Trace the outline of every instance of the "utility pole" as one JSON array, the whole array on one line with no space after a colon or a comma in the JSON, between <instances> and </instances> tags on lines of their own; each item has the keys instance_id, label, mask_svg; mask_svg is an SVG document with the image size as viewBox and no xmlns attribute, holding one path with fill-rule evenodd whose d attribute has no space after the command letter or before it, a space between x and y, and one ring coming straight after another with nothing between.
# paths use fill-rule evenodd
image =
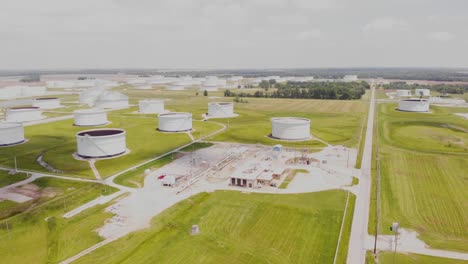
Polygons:
<instances>
[{"instance_id":1,"label":"utility pole","mask_svg":"<svg viewBox=\"0 0 468 264\"><path fill-rule=\"evenodd\" d=\"M390 228L391 231L393 231L395 235L394 240L394 249L393 262L394 264L396 263L396 259L397 245L399 227L399 223L397 222L393 222L391 227Z\"/></svg>"},{"instance_id":2,"label":"utility pole","mask_svg":"<svg viewBox=\"0 0 468 264\"><path fill-rule=\"evenodd\" d=\"M17 172L17 161L16 156L15 154L14 159L15 173Z\"/></svg>"}]
</instances>

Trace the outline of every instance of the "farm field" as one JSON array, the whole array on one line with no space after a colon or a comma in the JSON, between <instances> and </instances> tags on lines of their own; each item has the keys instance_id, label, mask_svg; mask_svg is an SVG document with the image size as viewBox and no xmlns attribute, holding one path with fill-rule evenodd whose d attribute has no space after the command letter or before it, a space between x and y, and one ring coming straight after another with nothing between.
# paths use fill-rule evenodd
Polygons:
<instances>
[{"instance_id":1,"label":"farm field","mask_svg":"<svg viewBox=\"0 0 468 264\"><path fill-rule=\"evenodd\" d=\"M227 263L256 263L260 262L277 263L332 263L335 254L347 193L342 191L331 191L309 194L287 195L250 194L228 191L219 191L212 193L203 193L183 201L168 209L153 219L150 228L129 235L98 249L91 254L78 259L76 263ZM201 233L192 237L189 233L192 224L199 224Z\"/></svg>"},{"instance_id":2,"label":"farm field","mask_svg":"<svg viewBox=\"0 0 468 264\"><path fill-rule=\"evenodd\" d=\"M464 119L452 114L463 109L445 108L431 106L431 114L406 113L395 111L396 104L379 104L378 108L379 114L379 155L381 167L381 214L380 229L383 233L390 234L388 228L394 220L400 222L403 228L413 229L420 234L420 238L432 247L442 249L460 251L468 251L468 212L466 208L468 201L468 184L466 174L468 166L468 139L467 135L468 125ZM374 231L370 226L370 231Z\"/></svg>"},{"instance_id":3,"label":"farm field","mask_svg":"<svg viewBox=\"0 0 468 264\"><path fill-rule=\"evenodd\" d=\"M0 252L2 263L55 263L72 255L102 240L94 230L103 224L106 219L113 215L103 212L103 208L108 205L101 205L85 211L70 219L61 218L63 214L99 196L113 193L117 189L110 187L105 187L100 184L79 182L49 178L40 178L31 183L35 185L40 196L34 200L21 204L14 204L7 208L0 209L3 218L0 222ZM8 216L8 211L13 212L13 216Z\"/></svg>"}]
</instances>

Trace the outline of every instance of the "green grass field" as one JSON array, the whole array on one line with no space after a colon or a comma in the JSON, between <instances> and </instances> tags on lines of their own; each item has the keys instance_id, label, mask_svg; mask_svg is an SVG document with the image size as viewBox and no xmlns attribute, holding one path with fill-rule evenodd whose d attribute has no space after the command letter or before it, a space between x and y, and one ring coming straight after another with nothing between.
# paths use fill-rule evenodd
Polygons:
<instances>
[{"instance_id":1,"label":"green grass field","mask_svg":"<svg viewBox=\"0 0 468 264\"><path fill-rule=\"evenodd\" d=\"M415 254L402 254L396 253L396 263L401 264L462 264L467 261L444 258L435 257L423 255ZM379 254L379 264L394 264L394 257L393 253L389 252L383 252Z\"/></svg>"},{"instance_id":2,"label":"green grass field","mask_svg":"<svg viewBox=\"0 0 468 264\"><path fill-rule=\"evenodd\" d=\"M274 140L267 137L271 132L271 118L281 116L293 116L311 118L311 131L313 135L331 144L342 144L348 146L356 147L360 136L361 120L365 118L368 103L364 100L345 101L331 100L248 98L248 103L235 103L235 112L240 115L234 118L224 119L212 119L217 122L230 126L228 130L215 136L209 140L257 144L274 145L279 143L286 146L301 147L324 147L323 143L318 141L296 142L287 142ZM172 111L189 111L193 113L194 118L201 118L201 115L207 112L207 102L226 101L232 102L233 98L223 96L223 92L210 92L208 97L202 96L195 96L195 91L179 91L145 90L126 90L125 93L133 98L140 98L155 97L172 99L166 102L166 108Z\"/></svg>"},{"instance_id":3,"label":"green grass field","mask_svg":"<svg viewBox=\"0 0 468 264\"><path fill-rule=\"evenodd\" d=\"M72 155L76 150L76 143L75 134L79 131L88 129L73 126L73 119L38 125L25 128L25 134L29 141L24 144L0 149L0 164L6 166L13 167L13 159L16 154L19 168L41 171L46 171L34 161L41 153L45 153L44 160L56 168L68 175L90 178L94 178L87 162L75 160ZM170 151L191 141L188 135L183 133L170 134L157 131L157 119L151 115L144 115L128 114L137 109L131 109L109 114L109 119L112 123L106 126L122 128L127 131L127 146L130 150L130 154L114 159L97 161L96 165L102 177L107 177L119 171ZM208 122L194 122L194 137L199 138L209 134L221 128L219 124Z\"/></svg>"},{"instance_id":4,"label":"green grass field","mask_svg":"<svg viewBox=\"0 0 468 264\"><path fill-rule=\"evenodd\" d=\"M248 194L229 191L218 191L213 193L203 193L181 202L165 211L153 219L151 227L127 236L105 246L79 259L76 263L332 263L334 258L347 192L339 191L332 191L308 194L290 195ZM199 224L201 232L198 236L190 236L189 231L193 224Z\"/></svg>"},{"instance_id":5,"label":"green grass field","mask_svg":"<svg viewBox=\"0 0 468 264\"><path fill-rule=\"evenodd\" d=\"M54 191L56 197L43 196L26 203L13 205L7 209L17 211L14 215L0 221L0 254L2 263L55 263L73 255L102 240L94 230L102 225L111 214L103 212L103 208L108 205L101 205L85 211L70 219L61 218L63 214L103 194L107 195L117 190L111 187L106 188L99 184L70 181L50 178L41 178L31 183L38 185L40 190ZM1 213L6 213L2 208Z\"/></svg>"},{"instance_id":6,"label":"green grass field","mask_svg":"<svg viewBox=\"0 0 468 264\"><path fill-rule=\"evenodd\" d=\"M379 106L379 153L381 164L381 215L380 228L381 232L388 233L388 228L392 222L397 221L405 228L416 230L424 241L435 248L464 251L468 251L468 210L466 210L468 203L468 180L467 176L468 160L468 139L467 135L468 125L464 119L452 114L461 109L431 107L432 114L423 114L399 112L394 110L395 104L384 104Z\"/></svg>"},{"instance_id":7,"label":"green grass field","mask_svg":"<svg viewBox=\"0 0 468 264\"><path fill-rule=\"evenodd\" d=\"M22 181L28 178L28 176L24 173L17 173L13 175L9 175L8 171L0 170L0 188L3 187L10 185L17 182Z\"/></svg>"}]
</instances>

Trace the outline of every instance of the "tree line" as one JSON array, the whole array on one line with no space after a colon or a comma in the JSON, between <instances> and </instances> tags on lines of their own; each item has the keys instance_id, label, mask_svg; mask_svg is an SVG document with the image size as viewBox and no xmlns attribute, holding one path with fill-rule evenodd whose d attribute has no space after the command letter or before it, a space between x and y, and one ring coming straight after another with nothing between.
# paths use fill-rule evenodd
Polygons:
<instances>
[{"instance_id":1,"label":"tree line","mask_svg":"<svg viewBox=\"0 0 468 264\"><path fill-rule=\"evenodd\" d=\"M349 100L360 99L370 87L369 83L363 82L298 82L276 83L265 81L262 86L264 90L259 90L253 93L239 92L238 93L227 90L223 93L225 97L246 97L269 98L283 98L306 99L320 99L343 100ZM271 90L269 88L274 84L275 89Z\"/></svg>"}]
</instances>

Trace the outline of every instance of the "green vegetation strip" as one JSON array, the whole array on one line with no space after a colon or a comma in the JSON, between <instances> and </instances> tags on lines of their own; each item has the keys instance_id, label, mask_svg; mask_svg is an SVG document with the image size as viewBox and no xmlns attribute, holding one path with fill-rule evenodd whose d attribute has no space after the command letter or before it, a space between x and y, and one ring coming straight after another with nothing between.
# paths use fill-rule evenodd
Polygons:
<instances>
[{"instance_id":1,"label":"green vegetation strip","mask_svg":"<svg viewBox=\"0 0 468 264\"><path fill-rule=\"evenodd\" d=\"M25 173L18 173L11 175L10 175L8 171L0 170L0 188L3 187L22 181L28 178L27 174Z\"/></svg>"},{"instance_id":2,"label":"green vegetation strip","mask_svg":"<svg viewBox=\"0 0 468 264\"><path fill-rule=\"evenodd\" d=\"M49 178L41 178L32 182L38 189L39 197L31 201L7 208L7 210L14 210L16 214L0 221L0 254L2 263L56 263L74 255L103 240L95 231L99 227L103 224L105 220L111 217L112 213L104 213L103 208L109 205L100 205L84 211L70 219L62 218L63 214L102 195L106 195L117 191L117 189L99 184ZM5 215L5 211L1 208L0 212Z\"/></svg>"},{"instance_id":3,"label":"green vegetation strip","mask_svg":"<svg viewBox=\"0 0 468 264\"><path fill-rule=\"evenodd\" d=\"M131 234L107 245L90 254L78 259L76 263L233 263L332 263L343 216L346 192L342 191L331 191L307 194L280 195L266 194L250 194L228 191L218 191L211 193L202 193L183 201L168 209L153 219L151 227ZM201 234L197 235L190 235L190 229L193 224L199 225Z\"/></svg>"},{"instance_id":4,"label":"green vegetation strip","mask_svg":"<svg viewBox=\"0 0 468 264\"><path fill-rule=\"evenodd\" d=\"M397 253L395 261L394 263L394 254L391 252L380 252L379 255L379 264L391 264L395 263L402 264L466 264L466 261L453 259L436 257L416 254L401 254Z\"/></svg>"}]
</instances>

